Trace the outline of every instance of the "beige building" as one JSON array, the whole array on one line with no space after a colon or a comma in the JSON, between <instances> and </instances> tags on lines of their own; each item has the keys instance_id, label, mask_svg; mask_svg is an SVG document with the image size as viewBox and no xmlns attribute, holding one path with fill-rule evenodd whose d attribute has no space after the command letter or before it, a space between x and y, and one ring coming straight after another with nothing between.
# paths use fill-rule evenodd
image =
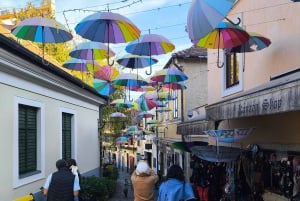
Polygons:
<instances>
[{"instance_id":1,"label":"beige building","mask_svg":"<svg viewBox=\"0 0 300 201\"><path fill-rule=\"evenodd\" d=\"M224 64L224 68L218 68L216 50L208 50L208 104L205 108L208 119L216 122L216 129L255 128L253 132L243 140L235 143L235 145L245 149L250 145L257 145L262 160L271 164L271 172L255 172L264 174L259 180L264 186L264 200L285 200L298 193L290 189L289 193L282 188L293 188L287 184L299 170L300 144L299 130L300 108L300 67L299 49L300 45L300 22L298 18L300 10L300 4L289 0L238 0L227 17L233 21L238 18L242 19L240 25L248 32L258 33L270 39L272 45L262 50L244 53L223 54L220 59ZM253 187L253 178L248 176L252 182L248 182L249 187ZM289 177L284 177L289 166L292 170L288 173ZM267 176L272 180L269 184ZM282 181L280 188L278 179ZM279 167L274 165L279 163Z\"/></svg>"}]
</instances>

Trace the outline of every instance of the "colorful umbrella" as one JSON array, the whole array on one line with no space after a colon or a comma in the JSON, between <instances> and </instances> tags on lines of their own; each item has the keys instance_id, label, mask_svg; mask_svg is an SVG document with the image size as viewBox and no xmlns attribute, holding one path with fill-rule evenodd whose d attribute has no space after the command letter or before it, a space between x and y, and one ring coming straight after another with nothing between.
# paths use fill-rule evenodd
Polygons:
<instances>
[{"instance_id":1,"label":"colorful umbrella","mask_svg":"<svg viewBox=\"0 0 300 201\"><path fill-rule=\"evenodd\" d=\"M237 52L235 53L251 52L261 50L269 46L271 43L270 39L267 38L257 33L249 32L248 32L250 36L248 40L244 43L242 45L231 48L228 49L228 52Z\"/></svg>"},{"instance_id":2,"label":"colorful umbrella","mask_svg":"<svg viewBox=\"0 0 300 201\"><path fill-rule=\"evenodd\" d=\"M138 110L144 111L148 111L156 107L157 105L156 101L148 99L148 98L143 97L139 97L135 102L137 102L138 106Z\"/></svg>"},{"instance_id":3,"label":"colorful umbrella","mask_svg":"<svg viewBox=\"0 0 300 201\"><path fill-rule=\"evenodd\" d=\"M219 49L230 48L241 45L246 42L249 38L249 34L239 26L226 22L220 22L214 30L209 33L203 38L199 40L196 44L198 46L204 48L214 49L218 49L218 59L217 64L219 68L223 67L224 63L221 65L219 65Z\"/></svg>"},{"instance_id":4,"label":"colorful umbrella","mask_svg":"<svg viewBox=\"0 0 300 201\"><path fill-rule=\"evenodd\" d=\"M148 66L150 66L157 63L158 61L158 60L153 58L144 56L130 55L131 56L126 56L121 58L117 60L117 64L118 63L122 66L123 66L127 68L133 69L137 69L137 75L138 73L138 69L140 68L144 68Z\"/></svg>"},{"instance_id":5,"label":"colorful umbrella","mask_svg":"<svg viewBox=\"0 0 300 201\"><path fill-rule=\"evenodd\" d=\"M245 138L250 134L253 132L254 128L237 128L235 129L228 129L212 130L202 131L206 134L211 137L212 137L219 141L217 142L222 142L231 143L239 141Z\"/></svg>"},{"instance_id":6,"label":"colorful umbrella","mask_svg":"<svg viewBox=\"0 0 300 201\"><path fill-rule=\"evenodd\" d=\"M118 108L129 108L133 107L133 103L127 100L123 99L117 99L113 100L110 104L111 105Z\"/></svg>"},{"instance_id":7,"label":"colorful umbrella","mask_svg":"<svg viewBox=\"0 0 300 201\"><path fill-rule=\"evenodd\" d=\"M170 94L169 92L148 92L150 93L146 93L145 96L147 98L152 100L163 101L176 100L174 99L178 98L171 95Z\"/></svg>"},{"instance_id":8,"label":"colorful umbrella","mask_svg":"<svg viewBox=\"0 0 300 201\"><path fill-rule=\"evenodd\" d=\"M204 37L207 34L213 30L227 15L230 9L231 9L235 2L235 0L193 0L189 10L188 12L187 23L187 31L192 42L193 41L197 41Z\"/></svg>"},{"instance_id":9,"label":"colorful umbrella","mask_svg":"<svg viewBox=\"0 0 300 201\"><path fill-rule=\"evenodd\" d=\"M84 42L82 43L81 43L74 48L73 48L69 54L71 57L80 59L91 60L100 60L104 59L108 57L111 57L115 55L115 53L111 50L108 51L108 47L104 44L99 42Z\"/></svg>"},{"instance_id":10,"label":"colorful umbrella","mask_svg":"<svg viewBox=\"0 0 300 201\"><path fill-rule=\"evenodd\" d=\"M140 31L133 23L133 22L126 17L116 13L110 12L98 12L84 18L84 19L75 26L76 33L83 37L92 41L106 43L108 44L108 49L110 43L125 43L137 39L140 35Z\"/></svg>"},{"instance_id":11,"label":"colorful umbrella","mask_svg":"<svg viewBox=\"0 0 300 201\"><path fill-rule=\"evenodd\" d=\"M116 141L116 144L128 143L128 138L123 136L116 138L115 143Z\"/></svg>"},{"instance_id":12,"label":"colorful umbrella","mask_svg":"<svg viewBox=\"0 0 300 201\"><path fill-rule=\"evenodd\" d=\"M62 65L62 66L68 69L73 70L84 72L92 72L96 71L100 69L100 65L95 61L90 60L86 60L80 59L72 58L68 60Z\"/></svg>"},{"instance_id":13,"label":"colorful umbrella","mask_svg":"<svg viewBox=\"0 0 300 201\"><path fill-rule=\"evenodd\" d=\"M140 118L150 118L155 117L153 116L155 115L148 112L144 111L138 114L139 119Z\"/></svg>"},{"instance_id":14,"label":"colorful umbrella","mask_svg":"<svg viewBox=\"0 0 300 201\"><path fill-rule=\"evenodd\" d=\"M113 112L115 113L111 113L109 116L112 118L124 118L127 116L123 113L119 112Z\"/></svg>"},{"instance_id":15,"label":"colorful umbrella","mask_svg":"<svg viewBox=\"0 0 300 201\"><path fill-rule=\"evenodd\" d=\"M161 126L161 122L157 120L151 119L153 120L150 120L146 123L152 127L157 127Z\"/></svg>"},{"instance_id":16,"label":"colorful umbrella","mask_svg":"<svg viewBox=\"0 0 300 201\"><path fill-rule=\"evenodd\" d=\"M150 78L152 81L159 82L165 84L171 83L180 82L187 80L188 78L184 73L176 68L166 68L168 69L163 69L159 71L158 71Z\"/></svg>"},{"instance_id":17,"label":"colorful umbrella","mask_svg":"<svg viewBox=\"0 0 300 201\"><path fill-rule=\"evenodd\" d=\"M155 34L147 34L142 36L141 36L136 40L131 42L126 46L125 50L130 53L136 55L148 56L151 58L152 55L158 55L165 54L174 50L176 48L175 47L168 39L163 36ZM148 75L152 74L152 67L150 64L150 73L146 72L147 76Z\"/></svg>"},{"instance_id":18,"label":"colorful umbrella","mask_svg":"<svg viewBox=\"0 0 300 201\"><path fill-rule=\"evenodd\" d=\"M53 19L46 18L40 17L33 17L24 20L15 26L11 31L13 35L20 39L29 40L35 42L42 43L43 47L43 62L44 60L44 47L45 43L62 43L71 40L73 37L71 33L60 23Z\"/></svg>"},{"instance_id":19,"label":"colorful umbrella","mask_svg":"<svg viewBox=\"0 0 300 201\"><path fill-rule=\"evenodd\" d=\"M171 83L163 84L162 87L163 88L175 90L182 90L180 89L184 90L187 89L186 85L182 82L174 82L176 83Z\"/></svg>"},{"instance_id":20,"label":"colorful umbrella","mask_svg":"<svg viewBox=\"0 0 300 201\"><path fill-rule=\"evenodd\" d=\"M114 93L116 89L113 86L113 84L107 81L99 79L94 79L93 82L93 86L98 93L102 95L108 96Z\"/></svg>"},{"instance_id":21,"label":"colorful umbrella","mask_svg":"<svg viewBox=\"0 0 300 201\"><path fill-rule=\"evenodd\" d=\"M112 82L110 81L112 81L118 77L120 73L118 69L116 67L107 65L106 66L102 66L98 69L99 70L94 72L94 78L100 79L108 81Z\"/></svg>"}]
</instances>

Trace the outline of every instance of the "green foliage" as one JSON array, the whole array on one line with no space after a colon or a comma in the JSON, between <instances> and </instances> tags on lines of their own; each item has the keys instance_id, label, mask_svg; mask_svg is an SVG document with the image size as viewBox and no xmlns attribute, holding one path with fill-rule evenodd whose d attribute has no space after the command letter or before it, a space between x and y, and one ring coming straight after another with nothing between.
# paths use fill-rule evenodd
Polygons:
<instances>
[{"instance_id":1,"label":"green foliage","mask_svg":"<svg viewBox=\"0 0 300 201\"><path fill-rule=\"evenodd\" d=\"M116 188L116 180L112 180L107 178L102 178L94 176L89 176L91 177L82 177L81 182L81 184L80 197L82 201L106 201L106 200L114 195Z\"/></svg>"},{"instance_id":2,"label":"green foliage","mask_svg":"<svg viewBox=\"0 0 300 201\"><path fill-rule=\"evenodd\" d=\"M117 180L117 179L119 175L118 170L114 165L110 164L106 165L105 165L103 169L103 176L109 179L113 180Z\"/></svg>"}]
</instances>

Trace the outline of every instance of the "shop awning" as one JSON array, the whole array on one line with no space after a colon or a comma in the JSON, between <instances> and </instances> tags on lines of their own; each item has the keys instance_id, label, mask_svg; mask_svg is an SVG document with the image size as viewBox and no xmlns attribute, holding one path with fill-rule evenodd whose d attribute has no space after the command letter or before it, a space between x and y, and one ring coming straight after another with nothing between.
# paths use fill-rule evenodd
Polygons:
<instances>
[{"instance_id":1,"label":"shop awning","mask_svg":"<svg viewBox=\"0 0 300 201\"><path fill-rule=\"evenodd\" d=\"M214 129L214 123L213 121L201 120L196 120L198 121L188 122L184 122L177 125L177 134L182 135L205 135L202 131Z\"/></svg>"},{"instance_id":2,"label":"shop awning","mask_svg":"<svg viewBox=\"0 0 300 201\"><path fill-rule=\"evenodd\" d=\"M222 101L217 103L206 106L206 114L208 119L216 121L218 120L231 119L263 115L267 115L293 111L300 110L300 69L296 69L293 73L290 73L284 76L279 76L272 78L270 82L268 83L244 92L238 95Z\"/></svg>"}]
</instances>

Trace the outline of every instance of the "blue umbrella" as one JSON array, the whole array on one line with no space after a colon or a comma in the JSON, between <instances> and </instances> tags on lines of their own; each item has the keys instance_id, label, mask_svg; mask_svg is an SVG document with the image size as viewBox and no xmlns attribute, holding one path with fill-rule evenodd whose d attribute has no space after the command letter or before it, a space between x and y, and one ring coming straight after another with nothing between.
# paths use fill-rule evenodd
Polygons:
<instances>
[{"instance_id":1,"label":"blue umbrella","mask_svg":"<svg viewBox=\"0 0 300 201\"><path fill-rule=\"evenodd\" d=\"M187 30L191 41L197 41L202 38L216 27L218 24L220 22L225 18L229 11L231 9L235 2L235 0L193 0L193 1L188 12L187 23Z\"/></svg>"}]
</instances>

